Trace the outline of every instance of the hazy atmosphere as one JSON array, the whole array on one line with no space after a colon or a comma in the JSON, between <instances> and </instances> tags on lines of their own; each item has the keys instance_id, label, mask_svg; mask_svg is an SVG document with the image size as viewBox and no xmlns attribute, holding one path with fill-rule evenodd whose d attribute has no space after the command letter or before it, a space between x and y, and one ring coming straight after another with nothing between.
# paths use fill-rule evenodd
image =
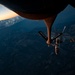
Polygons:
<instances>
[{"instance_id":1,"label":"hazy atmosphere","mask_svg":"<svg viewBox=\"0 0 75 75\"><path fill-rule=\"evenodd\" d=\"M60 47L58 55L56 55L54 51L54 47L52 46L48 47L45 40L40 36L39 37L38 31L42 31L46 34L47 33L46 30L45 24L43 20L32 20L24 18L20 16L19 16L2 5L0 5L0 75L74 75L75 73L75 42L70 42L69 38L74 38L75 40L75 8L69 5L60 13L58 15L52 27L52 37L54 33L55 34L62 32L62 31L65 25L66 27L66 28L64 32L63 38L62 38L64 42L60 44ZM12 19L9 19L10 18Z\"/></svg>"}]
</instances>

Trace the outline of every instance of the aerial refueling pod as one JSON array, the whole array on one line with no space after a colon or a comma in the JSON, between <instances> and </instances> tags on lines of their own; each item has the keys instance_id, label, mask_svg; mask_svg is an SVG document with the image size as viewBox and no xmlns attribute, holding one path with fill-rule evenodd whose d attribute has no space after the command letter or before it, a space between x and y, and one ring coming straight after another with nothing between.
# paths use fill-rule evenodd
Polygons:
<instances>
[{"instance_id":1,"label":"aerial refueling pod","mask_svg":"<svg viewBox=\"0 0 75 75\"><path fill-rule=\"evenodd\" d=\"M46 24L47 28L48 39L46 43L49 44L51 43L51 28L54 21L58 13L62 11L68 4L70 4L75 7L75 1L73 0L0 0L0 4L2 4L15 12L21 16L29 19L38 20L44 20Z\"/></svg>"},{"instance_id":2,"label":"aerial refueling pod","mask_svg":"<svg viewBox=\"0 0 75 75\"><path fill-rule=\"evenodd\" d=\"M74 0L57 0L59 1L55 0L0 0L0 4L3 4L4 5L18 14L23 17L31 19L43 19L51 16L57 14L63 10L68 4L73 4L71 5L75 6L75 4Z\"/></svg>"}]
</instances>

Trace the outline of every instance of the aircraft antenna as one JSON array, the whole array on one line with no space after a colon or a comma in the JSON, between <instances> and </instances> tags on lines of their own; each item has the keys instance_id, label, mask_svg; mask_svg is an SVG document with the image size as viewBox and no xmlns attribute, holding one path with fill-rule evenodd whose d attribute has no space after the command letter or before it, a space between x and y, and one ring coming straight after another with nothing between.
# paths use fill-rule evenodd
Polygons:
<instances>
[{"instance_id":1,"label":"aircraft antenna","mask_svg":"<svg viewBox=\"0 0 75 75\"><path fill-rule=\"evenodd\" d=\"M65 31L66 27L65 25L62 31L62 33Z\"/></svg>"}]
</instances>

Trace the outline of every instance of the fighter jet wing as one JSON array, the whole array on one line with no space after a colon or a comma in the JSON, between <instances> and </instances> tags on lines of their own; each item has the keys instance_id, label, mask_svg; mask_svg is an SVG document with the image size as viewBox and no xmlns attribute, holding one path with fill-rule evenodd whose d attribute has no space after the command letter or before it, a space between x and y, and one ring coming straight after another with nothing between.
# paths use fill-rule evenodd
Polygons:
<instances>
[{"instance_id":1,"label":"fighter jet wing","mask_svg":"<svg viewBox=\"0 0 75 75\"><path fill-rule=\"evenodd\" d=\"M45 34L41 31L38 32L40 36L42 36L43 39L47 41L48 37L45 35L47 34ZM51 41L55 40L54 37L56 36L54 32L52 32L51 35Z\"/></svg>"}]
</instances>

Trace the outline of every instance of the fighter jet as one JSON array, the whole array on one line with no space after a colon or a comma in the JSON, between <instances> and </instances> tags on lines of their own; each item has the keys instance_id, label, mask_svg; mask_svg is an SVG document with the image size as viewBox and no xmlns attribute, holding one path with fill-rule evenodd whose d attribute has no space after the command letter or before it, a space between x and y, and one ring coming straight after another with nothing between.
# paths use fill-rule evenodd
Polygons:
<instances>
[{"instance_id":1,"label":"fighter jet","mask_svg":"<svg viewBox=\"0 0 75 75\"><path fill-rule=\"evenodd\" d=\"M75 7L75 0L57 0L59 1L55 0L0 0L0 4L4 4L3 5L17 13L19 15L26 18L36 20L44 20L46 24L47 30L48 39L46 41L47 44L51 44L51 28L58 14L59 13L63 11L66 7L68 4L69 4Z\"/></svg>"},{"instance_id":2,"label":"fighter jet","mask_svg":"<svg viewBox=\"0 0 75 75\"><path fill-rule=\"evenodd\" d=\"M66 26L65 25L63 29L62 32L56 35L56 33L51 36L52 39L51 39L51 44L47 46L54 46L55 49L54 50L55 50L55 53L57 56L58 53L60 48L60 44L66 41L66 39L69 40L70 42L75 42L75 39L68 35L63 35L66 34L64 32L66 28ZM37 32L46 40L49 38L42 31ZM61 38L64 38L64 39ZM65 39L65 40L64 39Z\"/></svg>"}]
</instances>

